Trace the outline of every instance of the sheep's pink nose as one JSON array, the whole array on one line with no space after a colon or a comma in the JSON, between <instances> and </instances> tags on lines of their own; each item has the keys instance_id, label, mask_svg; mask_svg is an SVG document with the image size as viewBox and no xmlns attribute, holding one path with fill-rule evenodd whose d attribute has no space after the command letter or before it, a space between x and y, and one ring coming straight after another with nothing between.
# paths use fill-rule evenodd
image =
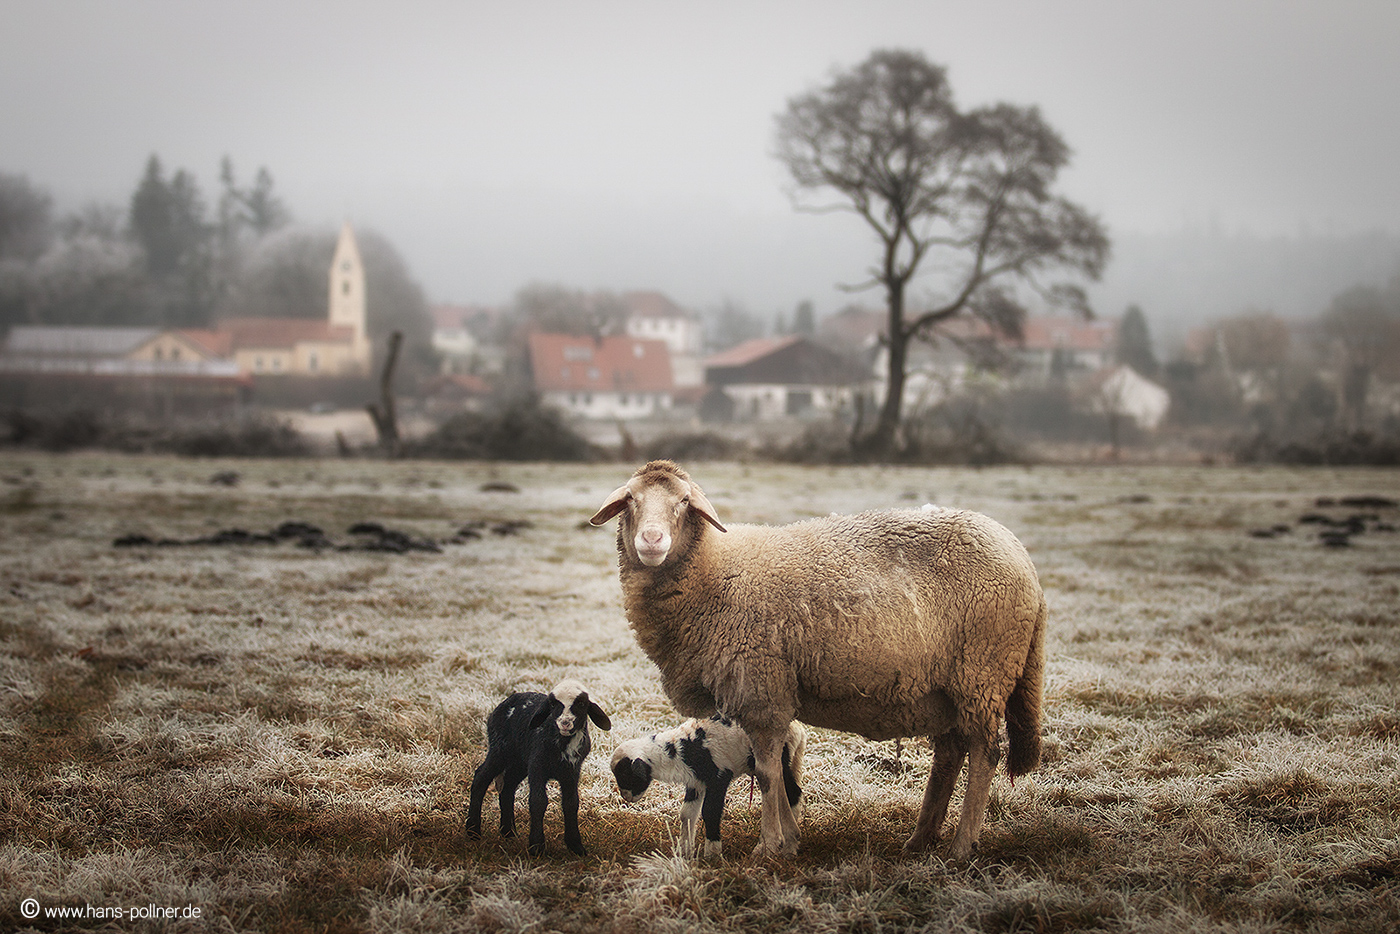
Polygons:
<instances>
[{"instance_id":1,"label":"sheep's pink nose","mask_svg":"<svg viewBox=\"0 0 1400 934\"><path fill-rule=\"evenodd\" d=\"M645 543L654 545L659 543L662 539L663 535L661 531L656 529L643 530L642 538Z\"/></svg>"}]
</instances>

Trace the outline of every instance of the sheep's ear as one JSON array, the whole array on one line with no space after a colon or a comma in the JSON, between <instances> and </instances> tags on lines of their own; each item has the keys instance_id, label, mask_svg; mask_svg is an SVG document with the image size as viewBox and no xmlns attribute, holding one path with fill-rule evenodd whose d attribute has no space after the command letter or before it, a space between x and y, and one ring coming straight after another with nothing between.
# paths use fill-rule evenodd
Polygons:
<instances>
[{"instance_id":1,"label":"sheep's ear","mask_svg":"<svg viewBox=\"0 0 1400 934\"><path fill-rule=\"evenodd\" d=\"M719 520L713 507L699 487L692 482L689 486L690 490L690 508L694 510L715 528L722 533L727 531Z\"/></svg>"},{"instance_id":2,"label":"sheep's ear","mask_svg":"<svg viewBox=\"0 0 1400 934\"><path fill-rule=\"evenodd\" d=\"M599 728L605 731L611 731L611 722L609 717L597 704L590 701L589 703L588 716Z\"/></svg>"},{"instance_id":3,"label":"sheep's ear","mask_svg":"<svg viewBox=\"0 0 1400 934\"><path fill-rule=\"evenodd\" d=\"M549 719L554 700L553 695L549 695L545 702L533 717L529 725L529 731L532 731L540 727Z\"/></svg>"},{"instance_id":4,"label":"sheep's ear","mask_svg":"<svg viewBox=\"0 0 1400 934\"><path fill-rule=\"evenodd\" d=\"M614 517L624 509L630 497L628 487L624 485L613 492L598 511L589 520L591 525L600 526Z\"/></svg>"}]
</instances>

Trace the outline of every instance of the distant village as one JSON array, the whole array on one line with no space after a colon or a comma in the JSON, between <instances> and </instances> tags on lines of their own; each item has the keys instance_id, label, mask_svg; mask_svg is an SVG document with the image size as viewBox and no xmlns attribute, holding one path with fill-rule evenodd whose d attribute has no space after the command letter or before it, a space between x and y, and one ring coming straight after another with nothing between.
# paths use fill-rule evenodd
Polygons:
<instances>
[{"instance_id":1,"label":"distant village","mask_svg":"<svg viewBox=\"0 0 1400 934\"><path fill-rule=\"evenodd\" d=\"M707 336L703 317L657 290L609 295L621 307L592 333L558 332L507 321L508 309L470 305L430 306L435 373L398 385L397 392L434 418L487 405L507 387L525 385L539 400L581 426L654 425L703 430L850 420L885 395L884 310L857 306L771 334L719 347ZM351 226L344 225L327 269L327 305L324 318L231 317L205 328L13 326L0 352L0 384L12 406L94 405L135 407L160 415L199 415L250 407L359 408L368 400L376 375L376 350L368 333L365 271ZM1347 390L1340 363L1330 370L1316 325L1285 325L1276 319L1256 321L1243 337L1219 327L1194 332L1176 360L1158 364L1139 315L1137 348L1129 353L1122 319L1032 315L1018 335L1003 334L973 317L955 318L912 351L905 388L905 411L915 416L972 392L1054 393L1056 414L1108 425L1114 445L1127 428L1134 437L1148 437L1187 407L1210 408L1207 398L1225 391L1240 408L1299 395L1295 379L1287 390L1278 374L1309 347L1312 414L1336 420L1346 416ZM1368 394L1373 412L1392 420L1400 416L1400 385L1377 379ZM1232 360L1231 342L1251 349ZM1213 389L1203 388L1203 374L1213 374Z\"/></svg>"}]
</instances>

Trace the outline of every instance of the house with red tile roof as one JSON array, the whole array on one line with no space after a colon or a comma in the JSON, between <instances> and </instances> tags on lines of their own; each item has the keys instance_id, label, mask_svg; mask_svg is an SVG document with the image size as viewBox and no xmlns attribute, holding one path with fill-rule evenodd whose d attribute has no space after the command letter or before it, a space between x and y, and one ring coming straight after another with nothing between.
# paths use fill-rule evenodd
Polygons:
<instances>
[{"instance_id":1,"label":"house with red tile roof","mask_svg":"<svg viewBox=\"0 0 1400 934\"><path fill-rule=\"evenodd\" d=\"M1015 354L1027 375L1049 376L1054 371L1098 371L1112 364L1117 343L1118 321L1105 319L1087 320L1070 316L1036 316L1025 319L1021 341L1014 343Z\"/></svg>"},{"instance_id":2,"label":"house with red tile roof","mask_svg":"<svg viewBox=\"0 0 1400 934\"><path fill-rule=\"evenodd\" d=\"M675 390L669 349L664 341L638 339L623 335L595 337L535 332L529 336L529 354L534 386L544 402L567 412L589 418L633 418L654 416L672 408Z\"/></svg>"}]
</instances>

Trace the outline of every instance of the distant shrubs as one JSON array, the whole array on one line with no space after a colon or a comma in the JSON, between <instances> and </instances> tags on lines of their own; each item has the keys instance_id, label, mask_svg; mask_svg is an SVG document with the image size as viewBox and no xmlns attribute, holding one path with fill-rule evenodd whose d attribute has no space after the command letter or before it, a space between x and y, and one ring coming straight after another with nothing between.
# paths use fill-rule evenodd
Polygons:
<instances>
[{"instance_id":1,"label":"distant shrubs","mask_svg":"<svg viewBox=\"0 0 1400 934\"><path fill-rule=\"evenodd\" d=\"M970 394L949 399L906 418L898 442L898 450L888 461L901 464L984 466L1023 462L1025 455L1003 426L1004 411L995 401ZM861 463L867 460L852 442L853 427L838 419L810 425L795 441L770 448L766 452L776 460L807 464L842 464Z\"/></svg>"},{"instance_id":2,"label":"distant shrubs","mask_svg":"<svg viewBox=\"0 0 1400 934\"><path fill-rule=\"evenodd\" d=\"M409 457L460 460L550 461L576 462L600 459L597 448L567 425L556 410L541 405L536 397L523 397L505 401L483 412L463 412L453 415L427 436L403 443L402 456Z\"/></svg>"},{"instance_id":3,"label":"distant shrubs","mask_svg":"<svg viewBox=\"0 0 1400 934\"><path fill-rule=\"evenodd\" d=\"M1282 440L1273 438L1269 432L1261 432L1237 442L1232 453L1237 463L1269 463L1304 466L1400 466L1400 435L1393 433L1379 435L1366 431L1350 432L1322 432L1310 438Z\"/></svg>"},{"instance_id":4,"label":"distant shrubs","mask_svg":"<svg viewBox=\"0 0 1400 934\"><path fill-rule=\"evenodd\" d=\"M738 437L728 437L712 431L695 433L664 435L653 439L642 446L642 454L645 460L666 459L682 462L734 460L746 458L752 452L748 443Z\"/></svg>"},{"instance_id":5,"label":"distant shrubs","mask_svg":"<svg viewBox=\"0 0 1400 934\"><path fill-rule=\"evenodd\" d=\"M312 454L311 446L288 424L265 416L253 415L207 423L154 424L135 419L101 416L89 410L78 410L41 416L13 409L5 415L0 427L0 444L59 452L86 449L112 450L127 453L168 453L193 457L292 457Z\"/></svg>"}]
</instances>

